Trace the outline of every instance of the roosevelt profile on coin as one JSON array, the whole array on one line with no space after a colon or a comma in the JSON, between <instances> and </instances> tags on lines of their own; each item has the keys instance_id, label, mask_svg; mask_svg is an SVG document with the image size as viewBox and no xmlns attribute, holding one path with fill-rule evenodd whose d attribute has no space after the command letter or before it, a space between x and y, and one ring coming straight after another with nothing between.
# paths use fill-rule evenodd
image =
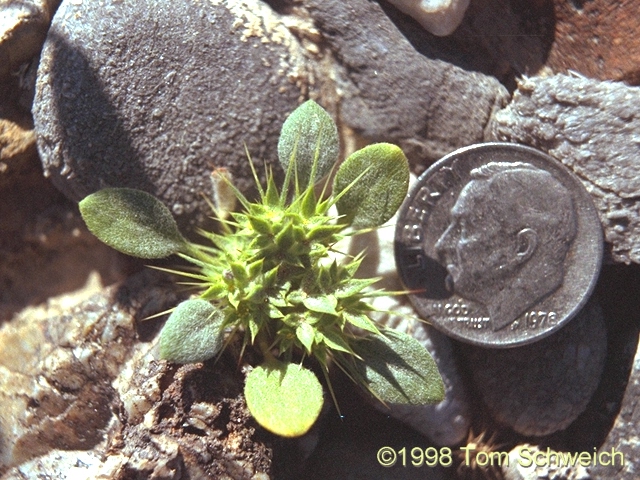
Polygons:
<instances>
[{"instance_id":1,"label":"roosevelt profile on coin","mask_svg":"<svg viewBox=\"0 0 640 480\"><path fill-rule=\"evenodd\" d=\"M462 189L450 213L450 224L435 244L436 253L448 272L447 283L450 290L461 297L484 304L488 311L493 332L505 328L540 300L558 289L563 284L565 259L577 233L577 215L570 191L548 172L525 162L490 162L470 171L470 180Z\"/></svg>"}]
</instances>

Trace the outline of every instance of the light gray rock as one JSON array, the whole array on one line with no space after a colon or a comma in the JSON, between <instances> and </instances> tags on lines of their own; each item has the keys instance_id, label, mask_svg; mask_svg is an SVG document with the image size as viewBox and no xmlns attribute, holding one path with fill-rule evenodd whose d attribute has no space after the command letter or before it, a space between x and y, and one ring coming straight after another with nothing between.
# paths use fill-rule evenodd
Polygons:
<instances>
[{"instance_id":1,"label":"light gray rock","mask_svg":"<svg viewBox=\"0 0 640 480\"><path fill-rule=\"evenodd\" d=\"M339 67L335 74L338 89L342 97L340 111L340 119L369 141L386 141L398 144L413 164L425 165L458 148L483 141L485 127L493 111L504 106L509 99L507 90L494 78L461 69L445 62L430 59L416 51L376 2L365 0L306 0L304 4L331 48Z\"/></svg>"},{"instance_id":2,"label":"light gray rock","mask_svg":"<svg viewBox=\"0 0 640 480\"><path fill-rule=\"evenodd\" d=\"M90 2L64 1L56 13L42 53L33 111L39 149L45 172L63 193L75 201L103 187L129 187L142 189L156 195L170 207L182 229L191 229L211 214L204 197L214 196L210 175L212 168L228 168L240 189L246 192L253 183L244 148L245 143L260 173L264 162L274 162L278 135L284 119L298 104L307 82L304 59L299 44L270 8L258 0L196 2L185 0L168 3L157 0L144 0L136 2Z\"/></svg>"},{"instance_id":3,"label":"light gray rock","mask_svg":"<svg viewBox=\"0 0 640 480\"><path fill-rule=\"evenodd\" d=\"M502 463L502 470L505 480L537 480L542 479L565 480L591 480L592 478L586 467L579 464L570 465L564 462L573 455L575 459L576 452L557 452L551 449L527 444L517 446L508 453L508 461ZM536 460L541 465L535 465Z\"/></svg>"},{"instance_id":4,"label":"light gray rock","mask_svg":"<svg viewBox=\"0 0 640 480\"><path fill-rule=\"evenodd\" d=\"M531 344L509 349L493 349L465 346L466 365L471 370L475 386L487 408L498 422L508 426L520 434L530 436L543 436L565 429L584 411L599 383L604 366L607 347L607 338L602 312L593 298L574 319L553 335Z\"/></svg>"},{"instance_id":5,"label":"light gray rock","mask_svg":"<svg viewBox=\"0 0 640 480\"><path fill-rule=\"evenodd\" d=\"M0 79L14 72L37 55L44 41L51 19L61 0L0 0Z\"/></svg>"},{"instance_id":6,"label":"light gray rock","mask_svg":"<svg viewBox=\"0 0 640 480\"><path fill-rule=\"evenodd\" d=\"M121 289L114 288L93 296L73 308L63 301L59 307L28 307L19 316L4 324L0 332L0 469L15 466L54 449L87 450L101 442L112 416L111 405L115 393L111 383L118 374L121 366L128 358L137 339L136 317L144 318L149 309L160 311L178 300L172 288L161 284L146 272L145 276L135 278Z\"/></svg>"},{"instance_id":7,"label":"light gray rock","mask_svg":"<svg viewBox=\"0 0 640 480\"><path fill-rule=\"evenodd\" d=\"M546 151L570 168L579 176L594 199L604 228L605 238L610 246L610 256L615 262L640 263L640 123L638 108L640 102L640 88L612 82L604 82L574 76L557 75L546 78L538 77L525 79L520 83L511 103L492 117L488 131L488 139L521 143Z\"/></svg>"},{"instance_id":8,"label":"light gray rock","mask_svg":"<svg viewBox=\"0 0 640 480\"><path fill-rule=\"evenodd\" d=\"M244 378L231 356L223 356L216 365L198 364L181 367L157 360L159 319L139 324L144 318L172 307L179 301L174 284L156 272L147 270L70 306L69 299L52 300L47 307L30 307L0 328L0 475L8 479L68 478L153 479L204 478L267 480L271 466L271 449L262 442L253 438L255 427L242 396Z\"/></svg>"}]
</instances>

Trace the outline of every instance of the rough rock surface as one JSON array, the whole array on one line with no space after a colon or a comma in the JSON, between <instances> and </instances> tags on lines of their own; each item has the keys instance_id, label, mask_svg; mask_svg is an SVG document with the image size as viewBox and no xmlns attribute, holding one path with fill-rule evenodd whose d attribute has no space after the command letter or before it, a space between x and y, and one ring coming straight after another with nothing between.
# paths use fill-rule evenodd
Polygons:
<instances>
[{"instance_id":1,"label":"rough rock surface","mask_svg":"<svg viewBox=\"0 0 640 480\"><path fill-rule=\"evenodd\" d=\"M0 330L0 404L0 471L5 470L8 478L39 478L38 473L64 479L82 465L86 466L85 478L186 478L265 479L270 467L271 450L253 438L255 426L241 397L243 377L232 362L222 362L216 366L198 364L179 368L154 359L157 348L157 321L140 325L141 319L175 305L178 300L173 284L157 273L145 271L78 304L53 315L44 307L27 309ZM93 449L92 454L75 452Z\"/></svg>"},{"instance_id":2,"label":"rough rock surface","mask_svg":"<svg viewBox=\"0 0 640 480\"><path fill-rule=\"evenodd\" d=\"M553 456L559 452L550 450L550 459L549 463L541 462L545 465L537 466L533 463L529 465L530 458L535 455L546 455L549 451L545 448L525 444L518 446L509 452L509 460L502 465L504 480L536 480L543 479L566 480L591 480L591 477L585 467L580 465L572 466L561 465L554 460L559 457ZM569 452L560 452L561 456Z\"/></svg>"},{"instance_id":3,"label":"rough rock surface","mask_svg":"<svg viewBox=\"0 0 640 480\"><path fill-rule=\"evenodd\" d=\"M227 167L245 192L249 187L250 171L244 148L245 142L261 173L263 162L274 161L278 135L283 121L296 106L307 84L299 45L269 7L257 0L197 2L182 0L170 3L154 0L136 2L88 2L64 1L56 13L42 53L33 112L40 153L46 173L63 193L76 202L91 192L107 186L134 187L155 194L168 205L183 228L188 229L203 221L211 213L203 196L212 198L211 168Z\"/></svg>"},{"instance_id":4,"label":"rough rock surface","mask_svg":"<svg viewBox=\"0 0 640 480\"><path fill-rule=\"evenodd\" d=\"M388 141L399 145L413 164L427 164L457 148L482 141L484 137L484 129L493 111L505 105L508 99L508 92L497 80L478 73L465 71L450 64L427 58L414 49L377 3L366 0L306 0L305 5L328 43L339 65L336 81L341 95L340 119L369 141Z\"/></svg>"},{"instance_id":5,"label":"rough rock surface","mask_svg":"<svg viewBox=\"0 0 640 480\"><path fill-rule=\"evenodd\" d=\"M107 284L120 280L129 268L130 261L101 243L87 231L77 211L77 207L66 200L43 176L36 150L33 130L24 125L5 119L0 119L0 322L8 319L27 305L43 302L49 297L80 288L89 281L93 271L99 273L100 281Z\"/></svg>"},{"instance_id":6,"label":"rough rock surface","mask_svg":"<svg viewBox=\"0 0 640 480\"><path fill-rule=\"evenodd\" d=\"M638 160L640 153L640 115L636 112L640 99L640 88L627 86L621 83L605 82L570 76L558 75L547 78L538 77L523 80L508 107L494 114L488 129L488 139L521 143L535 147L547 152L570 168L579 176L594 199L603 226L610 257L617 262L640 263L640 164Z\"/></svg>"},{"instance_id":7,"label":"rough rock surface","mask_svg":"<svg viewBox=\"0 0 640 480\"><path fill-rule=\"evenodd\" d=\"M587 76L604 80L622 80L634 85L640 85L640 3L635 0L618 0L614 2L606 0L553 1L555 12L555 38L546 63L553 71L563 73L572 70Z\"/></svg>"},{"instance_id":8,"label":"rough rock surface","mask_svg":"<svg viewBox=\"0 0 640 480\"><path fill-rule=\"evenodd\" d=\"M530 436L543 436L564 429L576 419L586 408L599 383L605 360L607 346L606 331L601 310L595 300L591 300L572 321L555 334L529 345L505 350L481 348L466 346L466 365L471 371L476 389L494 418L500 423L508 426L520 434Z\"/></svg>"},{"instance_id":9,"label":"rough rock surface","mask_svg":"<svg viewBox=\"0 0 640 480\"><path fill-rule=\"evenodd\" d=\"M0 79L17 69L39 52L47 32L51 19L61 0L29 0L25 1L7 0L0 0Z\"/></svg>"},{"instance_id":10,"label":"rough rock surface","mask_svg":"<svg viewBox=\"0 0 640 480\"><path fill-rule=\"evenodd\" d=\"M621 452L624 457L624 466L619 461L613 466L599 465L592 469L593 478L605 480L632 480L636 479L640 470L640 406L637 401L640 396L640 349L637 349L624 395L614 424L599 448L599 452L609 452L614 451ZM635 341L627 342L627 346L638 346L638 337L640 326L637 322L637 309L633 314L636 321L635 329L627 333ZM604 406L610 406L612 402Z\"/></svg>"}]
</instances>

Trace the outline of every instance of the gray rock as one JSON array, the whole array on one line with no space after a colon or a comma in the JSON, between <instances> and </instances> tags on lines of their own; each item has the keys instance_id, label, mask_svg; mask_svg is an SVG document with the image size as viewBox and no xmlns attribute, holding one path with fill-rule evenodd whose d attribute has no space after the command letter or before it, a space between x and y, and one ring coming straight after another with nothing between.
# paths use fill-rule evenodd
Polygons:
<instances>
[{"instance_id":1,"label":"gray rock","mask_svg":"<svg viewBox=\"0 0 640 480\"><path fill-rule=\"evenodd\" d=\"M543 436L565 429L584 411L599 383L604 366L607 346L606 330L600 306L592 299L572 321L555 334L529 345L505 350L466 347L466 364L471 371L476 388L490 412L497 421L510 427L520 434L530 436Z\"/></svg>"},{"instance_id":2,"label":"gray rock","mask_svg":"<svg viewBox=\"0 0 640 480\"><path fill-rule=\"evenodd\" d=\"M593 197L604 227L605 239L610 245L610 256L615 262L640 263L640 161L640 116L637 112L640 101L640 88L627 86L621 83L605 82L578 77L557 75L546 78L531 78L522 80L509 106L494 115L488 128L488 139L522 143L544 150L572 169L581 179Z\"/></svg>"},{"instance_id":3,"label":"gray rock","mask_svg":"<svg viewBox=\"0 0 640 480\"><path fill-rule=\"evenodd\" d=\"M68 300L56 308L54 302L39 308L29 307L2 327L0 335L0 469L16 465L54 449L87 450L100 443L112 416L111 403L115 393L111 383L119 373L120 367L128 358L138 337L136 330L136 319L169 307L178 300L172 289L158 281L158 275L143 275L135 277L119 290L113 287L102 294L95 295L70 309Z\"/></svg>"},{"instance_id":4,"label":"gray rock","mask_svg":"<svg viewBox=\"0 0 640 480\"><path fill-rule=\"evenodd\" d=\"M214 195L210 174L213 167L229 169L241 190L247 191L253 183L244 149L246 143L260 173L264 163L274 161L279 132L286 115L296 107L306 80L304 61L298 43L269 7L258 0L208 2L143 0L138 2L110 2L104 3L64 1L55 16L42 52L33 111L39 149L46 174L70 199L77 200L101 188L112 186L139 188L156 195L170 207L183 229L190 229L211 213L203 196L210 198Z\"/></svg>"},{"instance_id":5,"label":"gray rock","mask_svg":"<svg viewBox=\"0 0 640 480\"><path fill-rule=\"evenodd\" d=\"M210 478L267 480L271 465L271 449L253 438L255 427L242 396L244 378L231 356L223 356L216 365L198 364L179 367L156 359L158 320L140 324L145 317L172 307L179 301L175 287L165 276L146 270L121 284L112 286L70 307L68 298L50 302L46 307L30 307L0 329L0 475L7 479L68 478L110 478L120 480L131 478Z\"/></svg>"},{"instance_id":6,"label":"gray rock","mask_svg":"<svg viewBox=\"0 0 640 480\"><path fill-rule=\"evenodd\" d=\"M557 452L548 448L526 444L517 446L508 453L508 460L502 463L502 471L504 476L504 480L537 480L542 479L565 480L591 480L592 476L588 472L587 468L579 464L573 465L568 465L562 462L568 457L577 453L575 452ZM537 465L531 459L538 455L538 462L542 465Z\"/></svg>"},{"instance_id":7,"label":"gray rock","mask_svg":"<svg viewBox=\"0 0 640 480\"><path fill-rule=\"evenodd\" d=\"M450 64L428 58L417 52L387 16L378 3L365 0L306 0L304 4L326 39L339 65L336 81L342 97L340 115L344 122L369 141L387 141L398 144L413 163L424 165L458 148L483 141L485 127L493 111L505 105L508 100L507 90L494 78L460 69Z\"/></svg>"},{"instance_id":8,"label":"gray rock","mask_svg":"<svg viewBox=\"0 0 640 480\"><path fill-rule=\"evenodd\" d=\"M640 406L637 401L640 396L640 349L638 349L634 359L631 373L617 418L612 428L604 442L599 448L599 453L606 452L606 462L612 453L620 453L614 457L615 463L608 465L597 464L592 470L594 478L605 480L633 480L637 478L640 470L640 433L638 429L640 422Z\"/></svg>"}]
</instances>

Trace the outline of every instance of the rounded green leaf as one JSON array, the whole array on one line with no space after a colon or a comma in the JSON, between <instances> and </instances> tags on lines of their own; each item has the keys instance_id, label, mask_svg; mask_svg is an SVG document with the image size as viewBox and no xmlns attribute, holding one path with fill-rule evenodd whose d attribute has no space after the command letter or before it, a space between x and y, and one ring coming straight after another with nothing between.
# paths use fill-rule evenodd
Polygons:
<instances>
[{"instance_id":1,"label":"rounded green leaf","mask_svg":"<svg viewBox=\"0 0 640 480\"><path fill-rule=\"evenodd\" d=\"M162 258L186 249L186 241L179 231L176 223L167 207L152 195L139 190L124 188L107 188L85 197L79 204L81 214L89 230L104 243L119 251L132 256L143 258Z\"/></svg>"},{"instance_id":2,"label":"rounded green leaf","mask_svg":"<svg viewBox=\"0 0 640 480\"><path fill-rule=\"evenodd\" d=\"M346 221L355 228L367 228L381 225L393 216L402 203L407 193L409 178L409 168L407 159L401 149L395 145L384 143L378 143L366 147L355 152L346 159L335 174L333 191L334 195L338 196L337 207L339 213L345 216Z\"/></svg>"},{"instance_id":3,"label":"rounded green leaf","mask_svg":"<svg viewBox=\"0 0 640 480\"><path fill-rule=\"evenodd\" d=\"M322 107L312 100L308 100L291 113L284 123L281 132L278 144L278 157L282 166L286 171L294 153L299 185L306 186L312 173L314 173L312 181L316 181L326 175L338 159L339 151L339 139L336 125L331 117Z\"/></svg>"},{"instance_id":4,"label":"rounded green leaf","mask_svg":"<svg viewBox=\"0 0 640 480\"><path fill-rule=\"evenodd\" d=\"M366 381L366 386L373 394L386 403L418 405L440 403L444 397L444 385L435 362L424 346L411 336L394 330L385 330L382 335L371 335L353 345L353 349L363 360L356 360L359 369L357 377L362 378Z\"/></svg>"},{"instance_id":5,"label":"rounded green leaf","mask_svg":"<svg viewBox=\"0 0 640 480\"><path fill-rule=\"evenodd\" d=\"M162 330L160 340L160 354L161 358L180 364L201 362L211 358L219 352L223 344L224 337L222 327L224 316L219 310L215 309L210 302L200 299L192 299L180 303L170 316Z\"/></svg>"},{"instance_id":6,"label":"rounded green leaf","mask_svg":"<svg viewBox=\"0 0 640 480\"><path fill-rule=\"evenodd\" d=\"M294 437L302 435L308 431L315 422L320 412L323 402L322 387L313 372L297 364L270 361L253 369L247 376L244 392L248 408L259 424L273 433L286 437Z\"/></svg>"}]
</instances>

